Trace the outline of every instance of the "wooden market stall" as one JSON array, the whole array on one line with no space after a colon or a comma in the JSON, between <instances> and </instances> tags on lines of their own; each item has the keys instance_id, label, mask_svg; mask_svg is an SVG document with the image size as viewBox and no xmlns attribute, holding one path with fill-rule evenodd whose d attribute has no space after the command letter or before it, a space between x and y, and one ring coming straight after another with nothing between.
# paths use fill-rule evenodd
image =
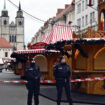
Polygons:
<instances>
[{"instance_id":1,"label":"wooden market stall","mask_svg":"<svg viewBox=\"0 0 105 105\"><path fill-rule=\"evenodd\" d=\"M64 54L67 53L63 51L63 50L59 52L56 50L46 50L45 47L46 46L51 43L54 43L60 40L70 40L72 37L72 31L70 26L68 25L56 25L51 29L51 33L48 35L44 34L41 40L41 42L36 43L32 45L30 44L28 44L28 50L19 51L15 51L12 55L13 58L14 56L17 60L16 67L16 74L18 74L22 76L25 76L26 62L26 61L28 58L32 59L30 58L35 58L36 63L40 68L42 73L42 77L43 79L52 80L54 79L53 72L54 66L57 62L57 59L62 55L60 54Z\"/></svg>"},{"instance_id":2,"label":"wooden market stall","mask_svg":"<svg viewBox=\"0 0 105 105\"><path fill-rule=\"evenodd\" d=\"M51 44L46 46L46 49L49 50L53 49L63 51L67 53L64 53L64 54L67 60L67 62L70 66L72 71L72 79L92 78L97 77L105 77L105 40L104 35L105 37L105 32L103 31L95 31L90 29L92 28L88 28L88 32L87 32L82 35L77 35L73 34L73 36L74 38L68 41L61 41L54 43L56 44ZM105 95L105 81L93 81L91 82L82 82L74 83L73 82L72 87L74 90L84 92L90 94L98 94ZM66 56L72 56L70 58ZM68 55L67 54L68 52Z\"/></svg>"},{"instance_id":3,"label":"wooden market stall","mask_svg":"<svg viewBox=\"0 0 105 105\"><path fill-rule=\"evenodd\" d=\"M74 49L73 50L73 56L72 60L73 64L72 63L73 71L73 76L74 78L77 74L80 78L86 78L90 77L88 78L101 77L105 77L105 41L104 36L105 38L105 32L103 31L95 31L90 29L92 28L89 28L87 34L81 35L86 38L88 39L86 40L90 39L90 43L89 40L87 43L89 44L80 44L81 48L88 54L88 57L87 58L82 56L78 50ZM79 86L78 90L85 92L89 94L98 94L105 95L105 81L95 81L91 82L86 82L78 84ZM74 35L74 38L76 38L76 35ZM80 36L79 36L80 38L82 37Z\"/></svg>"},{"instance_id":4,"label":"wooden market stall","mask_svg":"<svg viewBox=\"0 0 105 105\"><path fill-rule=\"evenodd\" d=\"M79 35L75 35L77 34L73 33L73 39L69 40L70 41L64 40L59 40L53 44L46 46L46 49L49 50L53 49L58 50L61 52L63 51L66 56L67 62L71 67L72 71L72 79L86 78L101 77L105 77L105 1L103 0L98 0L98 29L97 31L93 30L92 31L92 27L89 27L87 32L83 33ZM85 82L73 83L71 87L77 91L79 91L84 92L88 94L96 94L105 95L105 81L93 81L91 82ZM69 55L71 56L70 58L68 57ZM91 4L88 6L92 6Z\"/></svg>"},{"instance_id":5,"label":"wooden market stall","mask_svg":"<svg viewBox=\"0 0 105 105\"><path fill-rule=\"evenodd\" d=\"M42 43L37 43L29 47L32 47L28 49L30 50L15 51L12 55L12 57L16 58L16 63L15 67L16 71L15 69L15 74L22 76L20 77L25 77L25 74L27 63L26 63L28 59L30 60L31 58L35 58L36 63L40 68L42 75L42 77L41 78L46 80L50 80L54 79L53 76L53 70L54 64L57 58L58 57L60 56L59 52L54 50L50 50L49 52L49 50L45 50L44 47L46 44L41 42Z\"/></svg>"}]
</instances>

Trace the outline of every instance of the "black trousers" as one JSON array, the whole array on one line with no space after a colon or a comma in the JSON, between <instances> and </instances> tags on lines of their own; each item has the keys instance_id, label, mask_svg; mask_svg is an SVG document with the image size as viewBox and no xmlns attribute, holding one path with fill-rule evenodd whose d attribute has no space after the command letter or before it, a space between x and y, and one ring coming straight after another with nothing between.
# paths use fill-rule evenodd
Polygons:
<instances>
[{"instance_id":1,"label":"black trousers","mask_svg":"<svg viewBox=\"0 0 105 105\"><path fill-rule=\"evenodd\" d=\"M38 105L39 103L39 94L36 94L36 92L34 90L30 89L28 91L28 98L27 105L32 105L32 99L34 95L34 101L35 105Z\"/></svg>"},{"instance_id":2,"label":"black trousers","mask_svg":"<svg viewBox=\"0 0 105 105\"><path fill-rule=\"evenodd\" d=\"M73 105L72 102L71 96L70 92L71 94L70 85L69 83L63 83L59 82L61 83L57 82L56 84L57 90L57 105L60 105L61 101L63 88L65 88L66 96L69 103L69 105Z\"/></svg>"}]
</instances>

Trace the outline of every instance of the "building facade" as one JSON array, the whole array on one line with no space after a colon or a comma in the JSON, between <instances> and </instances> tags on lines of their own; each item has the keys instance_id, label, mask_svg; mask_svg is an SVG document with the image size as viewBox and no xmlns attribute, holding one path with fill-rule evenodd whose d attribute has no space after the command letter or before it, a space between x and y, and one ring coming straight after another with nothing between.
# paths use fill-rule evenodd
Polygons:
<instances>
[{"instance_id":1,"label":"building facade","mask_svg":"<svg viewBox=\"0 0 105 105\"><path fill-rule=\"evenodd\" d=\"M6 8L6 3L4 0L4 9L2 11L0 18L0 37L5 38L12 46L14 50L23 50L24 48L24 20L23 13L21 9L21 4L19 4L19 10L17 11L17 15L15 19L15 23L13 22L12 21L10 25L10 19L8 15L8 10Z\"/></svg>"},{"instance_id":2,"label":"building facade","mask_svg":"<svg viewBox=\"0 0 105 105\"><path fill-rule=\"evenodd\" d=\"M51 31L52 27L52 25L48 23L51 23L53 19L54 18L51 18L45 22L43 26L44 27L41 27L32 39L31 44L32 45L38 42L40 42L43 36L43 35L47 34L45 35L49 35Z\"/></svg>"},{"instance_id":3,"label":"building facade","mask_svg":"<svg viewBox=\"0 0 105 105\"><path fill-rule=\"evenodd\" d=\"M3 59L4 61L10 59L11 57L11 55L13 51L12 45L4 38L0 38L0 59Z\"/></svg>"},{"instance_id":4,"label":"building facade","mask_svg":"<svg viewBox=\"0 0 105 105\"><path fill-rule=\"evenodd\" d=\"M65 5L65 8L63 9L58 9L55 17L51 18L45 22L44 26L40 28L40 29L35 35L32 39L31 44L35 44L36 42L40 42L43 35L48 34L46 35L50 35L51 30L55 23L56 24L71 24L72 28L72 29L74 32L76 28L75 25L75 0L73 0L73 2L69 5Z\"/></svg>"},{"instance_id":5,"label":"building facade","mask_svg":"<svg viewBox=\"0 0 105 105\"><path fill-rule=\"evenodd\" d=\"M82 32L82 33L87 31L88 27L90 27L94 30L97 30L98 28L98 9L97 11L98 5L98 0L91 0L92 4L92 6L91 7L87 6L89 5L89 0L75 0L75 25L79 26L79 29L75 31L78 32Z\"/></svg>"}]
</instances>

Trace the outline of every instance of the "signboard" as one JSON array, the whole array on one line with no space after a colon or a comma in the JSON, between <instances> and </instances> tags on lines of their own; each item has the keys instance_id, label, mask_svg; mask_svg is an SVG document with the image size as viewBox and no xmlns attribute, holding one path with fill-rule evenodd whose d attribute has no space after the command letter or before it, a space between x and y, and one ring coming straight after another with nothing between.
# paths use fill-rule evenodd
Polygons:
<instances>
[{"instance_id":1,"label":"signboard","mask_svg":"<svg viewBox=\"0 0 105 105\"><path fill-rule=\"evenodd\" d=\"M37 43L36 43L31 46L31 49L42 49L48 44L41 42Z\"/></svg>"}]
</instances>

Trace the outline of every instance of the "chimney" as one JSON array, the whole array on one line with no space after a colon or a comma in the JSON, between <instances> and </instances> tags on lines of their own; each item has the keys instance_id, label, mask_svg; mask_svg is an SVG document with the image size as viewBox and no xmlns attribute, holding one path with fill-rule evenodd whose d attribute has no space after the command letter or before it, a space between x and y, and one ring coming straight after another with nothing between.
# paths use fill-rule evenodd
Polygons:
<instances>
[{"instance_id":1,"label":"chimney","mask_svg":"<svg viewBox=\"0 0 105 105\"><path fill-rule=\"evenodd\" d=\"M58 8L57 13L56 15L60 14L64 9L59 9Z\"/></svg>"}]
</instances>

